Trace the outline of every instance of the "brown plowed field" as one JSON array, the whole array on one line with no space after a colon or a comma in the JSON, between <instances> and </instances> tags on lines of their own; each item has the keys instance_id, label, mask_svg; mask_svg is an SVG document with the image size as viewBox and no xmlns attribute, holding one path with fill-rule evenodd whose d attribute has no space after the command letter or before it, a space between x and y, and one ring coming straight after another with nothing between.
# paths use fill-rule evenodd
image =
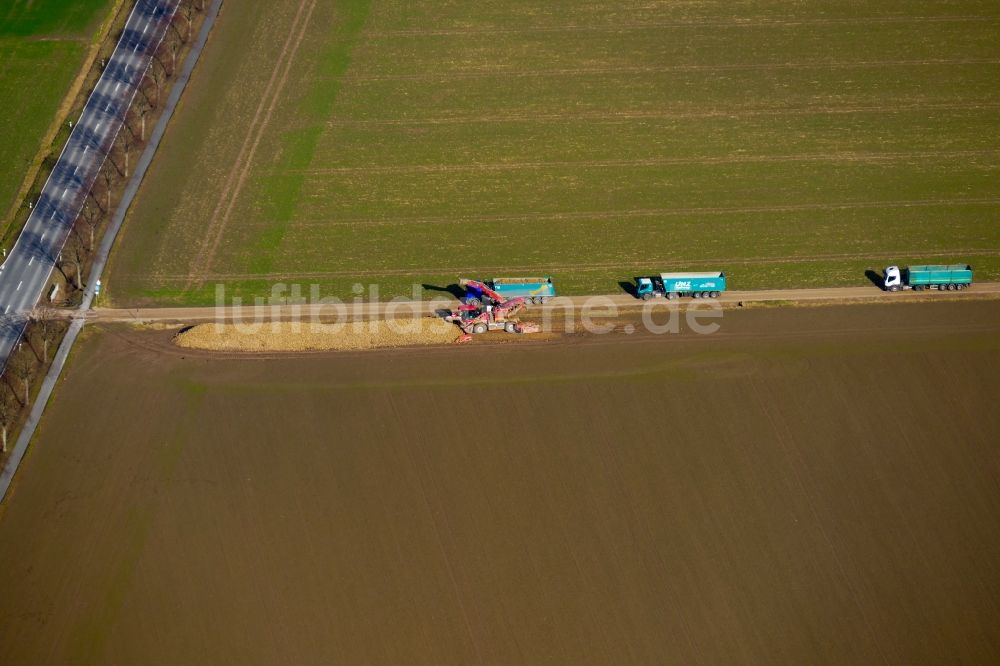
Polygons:
<instances>
[{"instance_id":1,"label":"brown plowed field","mask_svg":"<svg viewBox=\"0 0 1000 666\"><path fill-rule=\"evenodd\" d=\"M568 337L562 341L260 358L228 358L176 349L165 332L96 329L82 341L0 516L0 664L619 663L996 663L1000 657L1000 418L1000 304L951 302L885 307L728 311L718 335Z\"/></svg>"}]
</instances>

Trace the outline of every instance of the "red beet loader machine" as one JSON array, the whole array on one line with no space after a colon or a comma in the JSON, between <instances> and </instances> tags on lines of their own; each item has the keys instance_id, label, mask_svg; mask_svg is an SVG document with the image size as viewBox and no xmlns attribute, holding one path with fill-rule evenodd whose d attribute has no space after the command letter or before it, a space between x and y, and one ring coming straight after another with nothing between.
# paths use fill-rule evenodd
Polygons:
<instances>
[{"instance_id":1,"label":"red beet loader machine","mask_svg":"<svg viewBox=\"0 0 1000 666\"><path fill-rule=\"evenodd\" d=\"M456 323L466 335L459 341L464 342L471 339L471 335L485 333L489 331L500 330L516 334L535 333L539 331L538 325L530 322L522 322L515 316L525 307L527 299L522 296L506 298L483 283L475 280L461 279L459 285L477 291L485 298L477 298L461 305L449 315L445 317L446 321Z\"/></svg>"}]
</instances>

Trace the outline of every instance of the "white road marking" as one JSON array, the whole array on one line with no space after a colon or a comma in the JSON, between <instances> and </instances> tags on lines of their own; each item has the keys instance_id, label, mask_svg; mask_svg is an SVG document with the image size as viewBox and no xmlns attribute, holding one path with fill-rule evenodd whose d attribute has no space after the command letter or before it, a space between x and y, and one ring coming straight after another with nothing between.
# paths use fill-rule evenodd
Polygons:
<instances>
[{"instance_id":1,"label":"white road marking","mask_svg":"<svg viewBox=\"0 0 1000 666\"><path fill-rule=\"evenodd\" d=\"M117 48L108 62L122 68L118 76L102 75L97 88L102 95L113 88L113 94L108 94L109 101L103 112L113 117L102 134L103 121L100 117L89 117L81 120L86 123L86 127L93 127L94 140L99 144L106 140L111 129L115 129L116 114L126 109L116 97L120 90L131 91L141 82L142 76L150 64L152 44L144 40L151 26L154 30L154 35L165 27L168 22L158 17L147 15L152 8L143 11L137 10L131 15L139 20L129 22L136 31L139 25L143 25L142 35L137 40L132 54ZM85 174L90 173L94 165L85 161L90 147L75 128L71 134L65 165L73 165L72 177L77 177L83 166ZM40 218L32 216L27 228L41 230L52 223L42 223ZM101 113L96 103L92 105L88 102L85 112L97 116ZM61 219L61 211L54 206L49 220ZM2 311L5 315L13 310L13 305L8 303ZM70 189L66 185L59 200L64 200ZM20 290L26 280L22 280L17 284L16 291ZM74 184L74 198L79 194L79 188ZM40 235L42 243L48 238L46 232ZM34 257L30 257L27 266L33 266ZM41 266L47 265L44 258L39 260ZM0 272L6 268L6 263L0 265ZM103 154L99 145L94 149ZM29 284L29 292L36 288ZM158 6L163 3L149 3ZM16 267L11 271L20 272ZM137 55L141 49L143 56ZM20 304L18 313L22 314Z\"/></svg>"}]
</instances>

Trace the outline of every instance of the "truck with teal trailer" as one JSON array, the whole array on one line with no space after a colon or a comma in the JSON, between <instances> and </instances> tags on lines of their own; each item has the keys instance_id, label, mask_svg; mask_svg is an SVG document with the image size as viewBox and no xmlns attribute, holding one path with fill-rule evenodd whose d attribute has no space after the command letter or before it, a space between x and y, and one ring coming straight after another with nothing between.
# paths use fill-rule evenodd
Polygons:
<instances>
[{"instance_id":1,"label":"truck with teal trailer","mask_svg":"<svg viewBox=\"0 0 1000 666\"><path fill-rule=\"evenodd\" d=\"M541 304L546 303L557 295L553 281L551 277L508 277L504 278L494 278L483 282L487 287L506 299L524 297L527 303ZM471 285L466 285L466 302L476 302L485 303L489 296L484 296L483 292Z\"/></svg>"},{"instance_id":2,"label":"truck with teal trailer","mask_svg":"<svg viewBox=\"0 0 1000 666\"><path fill-rule=\"evenodd\" d=\"M671 300L686 295L696 298L716 298L727 289L726 275L721 272L673 272L644 277L635 277L635 291L636 297L646 301L655 298L664 297Z\"/></svg>"},{"instance_id":3,"label":"truck with teal trailer","mask_svg":"<svg viewBox=\"0 0 1000 666\"><path fill-rule=\"evenodd\" d=\"M921 265L902 268L895 266L890 266L884 269L884 289L891 292L909 289L920 291L927 289L950 290L961 290L969 288L973 281L973 271L971 266L966 264L955 264L951 265Z\"/></svg>"}]
</instances>

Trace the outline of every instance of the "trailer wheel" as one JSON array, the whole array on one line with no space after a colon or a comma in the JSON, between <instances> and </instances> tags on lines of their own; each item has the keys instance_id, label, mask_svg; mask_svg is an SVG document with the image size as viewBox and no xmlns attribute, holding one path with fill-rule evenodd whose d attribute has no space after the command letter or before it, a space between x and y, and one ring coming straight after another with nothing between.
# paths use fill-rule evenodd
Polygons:
<instances>
[{"instance_id":1,"label":"trailer wheel","mask_svg":"<svg viewBox=\"0 0 1000 666\"><path fill-rule=\"evenodd\" d=\"M487 332L488 328L486 324L482 323L476 323L473 328L473 334L482 334Z\"/></svg>"},{"instance_id":2,"label":"trailer wheel","mask_svg":"<svg viewBox=\"0 0 1000 666\"><path fill-rule=\"evenodd\" d=\"M714 291L710 293L711 298L717 298L719 297L721 292L717 291Z\"/></svg>"}]
</instances>

